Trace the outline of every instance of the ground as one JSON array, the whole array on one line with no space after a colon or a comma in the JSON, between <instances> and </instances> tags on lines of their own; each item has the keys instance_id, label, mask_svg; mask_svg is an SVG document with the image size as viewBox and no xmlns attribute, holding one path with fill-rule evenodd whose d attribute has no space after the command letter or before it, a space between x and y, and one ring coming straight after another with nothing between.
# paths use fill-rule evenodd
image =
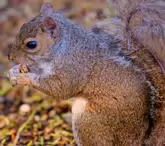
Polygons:
<instances>
[{"instance_id":1,"label":"ground","mask_svg":"<svg viewBox=\"0 0 165 146\"><path fill-rule=\"evenodd\" d=\"M68 145L72 146L76 145L74 139L71 128L71 108L73 99L66 101L58 101L37 91L34 89L26 87L12 87L6 76L6 72L15 64L8 61L7 54L13 40L22 25L27 22L31 19L37 14L42 3L46 1L46 0L5 0L1 0L0 3L0 71L0 146L57 146L55 145L63 146ZM52 0L52 3L55 9L60 12L64 15L69 18L77 24L88 29L96 26L101 24L109 17L114 14L113 13L107 4L105 0Z\"/></svg>"}]
</instances>

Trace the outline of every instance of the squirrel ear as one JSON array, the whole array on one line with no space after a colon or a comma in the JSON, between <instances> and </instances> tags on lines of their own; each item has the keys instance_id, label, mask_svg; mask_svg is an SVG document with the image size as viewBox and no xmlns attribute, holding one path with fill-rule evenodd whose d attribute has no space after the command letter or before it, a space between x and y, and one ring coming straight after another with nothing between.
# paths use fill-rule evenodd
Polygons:
<instances>
[{"instance_id":1,"label":"squirrel ear","mask_svg":"<svg viewBox=\"0 0 165 146\"><path fill-rule=\"evenodd\" d=\"M53 6L49 3L46 3L42 4L40 12L42 13L40 14L44 14L48 15L54 12Z\"/></svg>"},{"instance_id":2,"label":"squirrel ear","mask_svg":"<svg viewBox=\"0 0 165 146\"><path fill-rule=\"evenodd\" d=\"M45 17L44 24L46 27L46 28L50 29L54 29L58 26L57 25L53 18L49 17L47 17L46 19Z\"/></svg>"}]
</instances>

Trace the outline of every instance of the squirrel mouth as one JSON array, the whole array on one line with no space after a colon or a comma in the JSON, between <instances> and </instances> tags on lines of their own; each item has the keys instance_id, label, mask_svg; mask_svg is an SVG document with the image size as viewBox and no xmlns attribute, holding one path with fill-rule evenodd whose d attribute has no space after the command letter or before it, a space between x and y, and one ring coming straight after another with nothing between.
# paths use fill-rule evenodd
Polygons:
<instances>
[{"instance_id":1,"label":"squirrel mouth","mask_svg":"<svg viewBox=\"0 0 165 146\"><path fill-rule=\"evenodd\" d=\"M20 64L19 71L20 69L20 73L27 73L33 70L33 68L36 68L32 66L35 66L34 63L35 65L34 60L31 60L33 59L28 56L25 57L25 58L21 60L19 64Z\"/></svg>"},{"instance_id":2,"label":"squirrel mouth","mask_svg":"<svg viewBox=\"0 0 165 146\"><path fill-rule=\"evenodd\" d=\"M28 62L30 63L20 63L20 66L19 67L20 73L35 73L33 72L37 73L40 73L40 69L37 65L37 64L32 63Z\"/></svg>"}]
</instances>

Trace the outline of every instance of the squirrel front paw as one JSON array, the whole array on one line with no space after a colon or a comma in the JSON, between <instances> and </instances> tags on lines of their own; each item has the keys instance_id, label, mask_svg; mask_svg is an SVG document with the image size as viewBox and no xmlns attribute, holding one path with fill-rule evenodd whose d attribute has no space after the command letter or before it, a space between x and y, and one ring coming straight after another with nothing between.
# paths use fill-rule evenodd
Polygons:
<instances>
[{"instance_id":1,"label":"squirrel front paw","mask_svg":"<svg viewBox=\"0 0 165 146\"><path fill-rule=\"evenodd\" d=\"M12 85L16 86L14 85L33 85L37 84L37 81L39 77L35 73L25 72L21 72L21 68L20 70L21 65L17 65L15 66L9 70L8 75L9 79L12 84Z\"/></svg>"}]
</instances>

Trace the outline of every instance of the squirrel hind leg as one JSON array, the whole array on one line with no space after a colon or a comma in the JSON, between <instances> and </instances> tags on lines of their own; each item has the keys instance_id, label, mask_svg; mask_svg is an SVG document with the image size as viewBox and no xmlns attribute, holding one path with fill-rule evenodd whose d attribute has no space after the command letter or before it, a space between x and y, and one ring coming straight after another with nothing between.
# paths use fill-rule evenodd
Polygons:
<instances>
[{"instance_id":1,"label":"squirrel hind leg","mask_svg":"<svg viewBox=\"0 0 165 146\"><path fill-rule=\"evenodd\" d=\"M98 118L98 113L96 113L96 109L97 109L96 105L83 98L77 98L74 103L72 107L72 125L74 136L78 145L79 146L89 146L93 145L102 146L109 146L114 144L113 140L110 139L114 138L112 136L106 127L99 122L100 120L99 116Z\"/></svg>"}]
</instances>

